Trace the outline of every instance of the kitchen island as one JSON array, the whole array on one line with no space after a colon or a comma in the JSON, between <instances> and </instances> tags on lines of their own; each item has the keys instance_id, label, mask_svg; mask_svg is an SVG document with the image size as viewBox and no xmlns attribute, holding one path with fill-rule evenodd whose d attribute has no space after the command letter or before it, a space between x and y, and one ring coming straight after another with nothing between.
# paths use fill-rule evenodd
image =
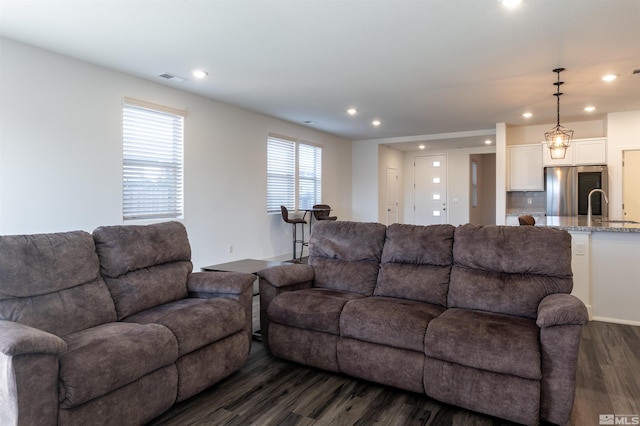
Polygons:
<instances>
[{"instance_id":1,"label":"kitchen island","mask_svg":"<svg viewBox=\"0 0 640 426\"><path fill-rule=\"evenodd\" d=\"M589 227L586 216L569 217L559 216L547 216L538 219L535 226L547 226L567 230L572 236L572 264L574 276L574 289L572 293L581 299L587 307L591 318L595 320L625 324L640 325L640 224L626 222L601 220L594 217Z\"/></svg>"}]
</instances>

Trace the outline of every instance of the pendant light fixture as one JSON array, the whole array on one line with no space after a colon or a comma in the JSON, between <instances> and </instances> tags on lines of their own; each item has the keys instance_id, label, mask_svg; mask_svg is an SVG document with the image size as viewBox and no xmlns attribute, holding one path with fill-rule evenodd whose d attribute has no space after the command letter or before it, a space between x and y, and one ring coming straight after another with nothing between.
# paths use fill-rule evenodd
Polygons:
<instances>
[{"instance_id":1,"label":"pendant light fixture","mask_svg":"<svg viewBox=\"0 0 640 426\"><path fill-rule=\"evenodd\" d=\"M557 125L549 131L545 133L545 138L547 145L550 150L552 160L553 159L564 159L567 149L570 145L573 135L573 130L568 129L560 125L560 97L563 93L560 92L560 87L563 83L560 79L560 73L566 69L562 68L557 68L552 71L557 74L557 81L553 83L557 89L555 94L557 102Z\"/></svg>"}]
</instances>

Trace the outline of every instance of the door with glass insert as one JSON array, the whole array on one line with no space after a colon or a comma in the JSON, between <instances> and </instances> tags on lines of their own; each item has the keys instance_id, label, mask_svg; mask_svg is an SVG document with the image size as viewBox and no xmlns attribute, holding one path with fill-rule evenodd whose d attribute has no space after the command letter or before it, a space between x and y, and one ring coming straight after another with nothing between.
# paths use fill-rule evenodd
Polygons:
<instances>
[{"instance_id":1,"label":"door with glass insert","mask_svg":"<svg viewBox=\"0 0 640 426\"><path fill-rule=\"evenodd\" d=\"M446 155L428 155L415 157L414 168L414 212L415 216L414 223L418 225L443 224L447 223L447 159Z\"/></svg>"}]
</instances>

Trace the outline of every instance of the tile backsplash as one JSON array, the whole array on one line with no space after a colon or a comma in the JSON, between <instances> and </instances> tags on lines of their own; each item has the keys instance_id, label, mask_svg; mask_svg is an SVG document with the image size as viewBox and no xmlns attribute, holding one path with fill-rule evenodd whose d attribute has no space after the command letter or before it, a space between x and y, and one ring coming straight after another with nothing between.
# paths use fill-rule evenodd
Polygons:
<instances>
[{"instance_id":1,"label":"tile backsplash","mask_svg":"<svg viewBox=\"0 0 640 426\"><path fill-rule=\"evenodd\" d=\"M529 192L507 192L506 201L506 206L507 214L532 213L540 213L544 214L546 211L546 201L545 192L537 191L533 191Z\"/></svg>"}]
</instances>

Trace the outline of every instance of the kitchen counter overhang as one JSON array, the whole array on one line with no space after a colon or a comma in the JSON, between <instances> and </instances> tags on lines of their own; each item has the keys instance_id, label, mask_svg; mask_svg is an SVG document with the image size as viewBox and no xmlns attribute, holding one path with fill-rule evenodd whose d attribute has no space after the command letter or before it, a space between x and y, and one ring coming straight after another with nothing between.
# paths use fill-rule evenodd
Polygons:
<instances>
[{"instance_id":1,"label":"kitchen counter overhang","mask_svg":"<svg viewBox=\"0 0 640 426\"><path fill-rule=\"evenodd\" d=\"M535 226L542 226L553 227L569 231L592 232L612 232L635 233L640 233L640 223L634 223L627 221L617 221L609 219L602 219L599 217L593 217L590 226L587 223L587 216L545 216L538 219Z\"/></svg>"}]
</instances>

